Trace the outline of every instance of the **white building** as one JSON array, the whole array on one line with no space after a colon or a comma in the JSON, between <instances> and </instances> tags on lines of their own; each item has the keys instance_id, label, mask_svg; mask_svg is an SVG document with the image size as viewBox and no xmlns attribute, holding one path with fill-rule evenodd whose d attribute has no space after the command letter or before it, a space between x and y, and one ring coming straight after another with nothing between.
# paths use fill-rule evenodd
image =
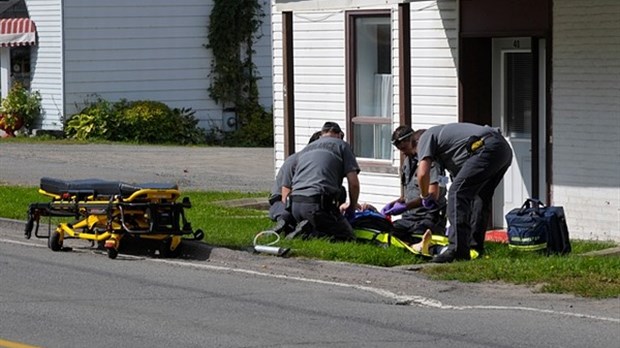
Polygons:
<instances>
[{"instance_id":1,"label":"white building","mask_svg":"<svg viewBox=\"0 0 620 348\"><path fill-rule=\"evenodd\" d=\"M4 96L12 79L19 79L42 94L43 115L41 127L45 129L61 129L63 121L96 95L107 100L154 100L163 102L172 107L192 107L203 127L222 126L223 108L211 100L208 94L212 54L206 47L208 23L213 1L197 0L141 0L135 1L113 0L104 1L90 0L11 0L0 3L0 16L3 23L15 18L22 18L34 24L35 31L20 28L17 33L6 33L4 24L0 37L0 89ZM266 1L262 36L255 45L256 54L253 58L261 77L259 84L260 101L264 107L270 108L272 102L271 83L271 69L270 6Z\"/></svg>"},{"instance_id":2,"label":"white building","mask_svg":"<svg viewBox=\"0 0 620 348\"><path fill-rule=\"evenodd\" d=\"M453 122L469 122L500 126L514 150L514 163L496 192L492 227L505 227L505 212L520 205L529 197L539 197L546 203L565 207L571 238L620 240L620 20L620 2L613 0L523 0L519 1L477 0L359 0L272 0L273 82L276 169L290 153L302 150L309 136L327 120L341 123L361 165L361 200L381 206L400 194L399 179L400 153L390 146L390 135L399 124L411 124L415 129Z\"/></svg>"}]
</instances>

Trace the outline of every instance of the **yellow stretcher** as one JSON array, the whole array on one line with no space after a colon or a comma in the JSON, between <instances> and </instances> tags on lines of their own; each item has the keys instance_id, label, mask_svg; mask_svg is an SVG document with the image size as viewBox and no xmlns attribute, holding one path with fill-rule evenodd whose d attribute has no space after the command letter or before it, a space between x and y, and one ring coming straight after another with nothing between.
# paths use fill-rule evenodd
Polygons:
<instances>
[{"instance_id":1,"label":"yellow stretcher","mask_svg":"<svg viewBox=\"0 0 620 348\"><path fill-rule=\"evenodd\" d=\"M184 210L192 207L189 198L185 197L179 203L180 193L177 186L173 184L148 183L144 184L130 184L122 182L93 179L62 181L56 178L41 178L39 193L51 198L51 202L30 204L28 211L28 219L25 229L26 239L30 239L33 231L37 238L48 238L48 247L55 252L63 249L63 241L68 238L89 240L106 250L109 258L116 259L123 238L154 241L159 243L159 253L161 257L175 257L181 254L181 240L185 237L201 241L205 234L200 230L193 231L190 223L186 220ZM50 228L47 234L39 234L39 222L41 217L70 217L73 221L59 223L54 231Z\"/></svg>"}]
</instances>

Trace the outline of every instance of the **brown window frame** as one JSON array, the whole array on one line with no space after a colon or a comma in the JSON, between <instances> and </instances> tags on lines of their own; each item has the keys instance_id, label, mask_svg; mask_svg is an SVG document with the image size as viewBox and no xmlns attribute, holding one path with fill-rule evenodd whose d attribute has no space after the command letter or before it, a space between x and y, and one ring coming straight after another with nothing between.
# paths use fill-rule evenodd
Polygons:
<instances>
[{"instance_id":1,"label":"brown window frame","mask_svg":"<svg viewBox=\"0 0 620 348\"><path fill-rule=\"evenodd\" d=\"M354 149L356 140L355 125L373 124L374 125L392 124L394 120L390 117L383 118L365 115L357 116L357 80L356 71L357 67L356 52L356 32L355 27L356 19L365 17L369 18L386 17L392 21L392 12L389 8L388 9L374 10L345 11L345 35L346 41L345 45L346 75L346 108L347 126L348 130L347 139ZM392 159L380 159L358 158L358 162L364 171L372 172L393 173L398 173L398 168L393 166ZM390 64L392 64L393 57L390 53ZM390 70L394 76L393 65ZM394 47L390 44L390 51ZM394 39L390 37L390 43Z\"/></svg>"}]
</instances>

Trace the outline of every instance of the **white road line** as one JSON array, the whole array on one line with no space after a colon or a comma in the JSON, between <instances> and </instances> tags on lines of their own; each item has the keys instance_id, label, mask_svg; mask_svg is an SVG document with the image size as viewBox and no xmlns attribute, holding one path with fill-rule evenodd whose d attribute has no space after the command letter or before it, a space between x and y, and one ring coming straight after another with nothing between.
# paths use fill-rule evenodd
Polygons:
<instances>
[{"instance_id":1,"label":"white road line","mask_svg":"<svg viewBox=\"0 0 620 348\"><path fill-rule=\"evenodd\" d=\"M36 247L47 248L47 246L35 243L29 242L23 242L0 238L0 242L4 242L4 243L21 245L26 246Z\"/></svg>"},{"instance_id":2,"label":"white road line","mask_svg":"<svg viewBox=\"0 0 620 348\"><path fill-rule=\"evenodd\" d=\"M462 306L444 305L441 301L434 299L421 296L403 296L384 289L345 283L327 281L316 279L283 275L273 274L244 269L191 263L187 262L161 259L147 259L150 261L197 268L221 271L234 272L276 278L328 285L351 288L369 292L394 300L396 304L406 305L413 304L423 307L433 308L445 310L515 310L526 311L590 319L620 323L620 319L577 313L565 312L528 307L514 306L485 306L481 305L475 306Z\"/></svg>"},{"instance_id":3,"label":"white road line","mask_svg":"<svg viewBox=\"0 0 620 348\"><path fill-rule=\"evenodd\" d=\"M143 258L147 261L162 263L179 266L218 271L241 273L253 275L312 283L356 289L372 293L392 300L399 305L417 305L423 307L445 310L515 310L557 315L606 321L616 323L620 323L620 319L576 313L558 311L518 306L486 306L482 305L470 306L462 306L446 305L438 300L421 296L403 296L384 289L352 284L300 277L277 274L273 274L245 269L202 264L173 260ZM0 242L27 246L42 247L47 247L42 245L30 242L22 242L0 238ZM118 254L130 259L133 255Z\"/></svg>"}]
</instances>

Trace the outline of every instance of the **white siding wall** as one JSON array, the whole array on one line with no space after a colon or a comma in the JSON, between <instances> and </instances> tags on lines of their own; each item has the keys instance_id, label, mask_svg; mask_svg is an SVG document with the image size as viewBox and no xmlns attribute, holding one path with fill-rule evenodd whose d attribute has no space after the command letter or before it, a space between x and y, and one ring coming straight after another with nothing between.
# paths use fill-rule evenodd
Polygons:
<instances>
[{"instance_id":1,"label":"white siding wall","mask_svg":"<svg viewBox=\"0 0 620 348\"><path fill-rule=\"evenodd\" d=\"M325 121L339 122L345 133L349 131L346 127L345 34L345 10L312 12L308 11L293 11L294 62L295 86L295 148L298 152L306 145L309 137L322 126ZM275 170L280 167L284 159L283 99L282 32L281 13L273 9L272 23L273 37L273 62L275 157ZM391 175L363 172L360 176L361 188L360 202L368 202L372 204L382 204L400 194L397 175ZM398 58L395 54L392 61L398 63ZM393 114L398 115L397 104ZM398 94L394 95L395 104L398 99ZM393 41L397 45L397 35ZM394 81L399 80L395 74ZM397 71L397 66L392 70ZM395 11L393 16L397 16Z\"/></svg>"},{"instance_id":2,"label":"white siding wall","mask_svg":"<svg viewBox=\"0 0 620 348\"><path fill-rule=\"evenodd\" d=\"M40 92L42 97L42 112L43 128L52 129L62 129L63 101L63 96L62 48L61 0L25 0L31 19L35 22L38 39L37 45L32 47L31 82L31 90Z\"/></svg>"},{"instance_id":3,"label":"white siding wall","mask_svg":"<svg viewBox=\"0 0 620 348\"><path fill-rule=\"evenodd\" d=\"M129 2L122 0L99 1L95 0L64 0L65 87L65 103L67 116L76 111L75 103L82 104L89 94L96 94L106 99L113 100L124 98L131 100L148 99L162 101L172 107L191 107L202 122L202 127L219 126L221 121L221 107L209 99L208 92L210 67L213 54L203 46L207 43L207 26L212 7L211 1L199 0L180 0L172 2L165 0L144 0L137 2ZM265 60L265 51L270 40L267 35L257 46L257 62L263 70L260 75L270 77L270 62ZM271 89L263 84L271 82L267 79L261 82L263 97L270 107Z\"/></svg>"},{"instance_id":4,"label":"white siding wall","mask_svg":"<svg viewBox=\"0 0 620 348\"><path fill-rule=\"evenodd\" d=\"M275 165L274 178L275 178L277 171L281 166L284 160L284 130L283 126L284 118L283 71L283 55L282 14L275 9L275 0L271 0L271 16L270 20L271 26L271 38L272 74L271 78L272 82L272 86L274 134L274 167Z\"/></svg>"},{"instance_id":5,"label":"white siding wall","mask_svg":"<svg viewBox=\"0 0 620 348\"><path fill-rule=\"evenodd\" d=\"M344 11L333 12L294 12L293 19L295 91L295 148L298 152L306 145L309 138L315 131L319 130L325 121L329 120L337 122L343 127L345 126L345 86ZM284 137L283 52L281 12L274 12L272 17L273 47L273 83L275 154L276 168L280 167L284 159L283 141Z\"/></svg>"},{"instance_id":6,"label":"white siding wall","mask_svg":"<svg viewBox=\"0 0 620 348\"><path fill-rule=\"evenodd\" d=\"M436 125L454 122L458 122L458 110L457 47L458 41L457 0L441 0L439 1L418 1L411 3L411 39L412 121L414 129L430 127Z\"/></svg>"},{"instance_id":7,"label":"white siding wall","mask_svg":"<svg viewBox=\"0 0 620 348\"><path fill-rule=\"evenodd\" d=\"M553 16L553 94L552 98L553 134L553 203L565 207L571 237L587 239L609 239L620 240L620 22L620 2L613 0L582 1L578 0L554 1Z\"/></svg>"},{"instance_id":8,"label":"white siding wall","mask_svg":"<svg viewBox=\"0 0 620 348\"><path fill-rule=\"evenodd\" d=\"M344 10L309 12L296 11L293 18L294 35L296 138L296 149L300 150L310 135L321 126L324 121L329 120L345 125L345 65ZM433 125L457 121L458 84L456 71L457 21L456 0L415 2L411 4L412 46L412 85L413 123L415 128L427 128ZM284 158L283 149L282 39L281 14L274 9L273 23L274 75L274 108L276 144L275 149L276 169L280 167ZM360 200L380 206L400 194L399 175L362 172L360 176L361 186ZM394 127L398 126L399 105L398 62L398 20L397 6L391 6L393 30ZM392 166L399 167L399 153L395 150Z\"/></svg>"}]
</instances>

